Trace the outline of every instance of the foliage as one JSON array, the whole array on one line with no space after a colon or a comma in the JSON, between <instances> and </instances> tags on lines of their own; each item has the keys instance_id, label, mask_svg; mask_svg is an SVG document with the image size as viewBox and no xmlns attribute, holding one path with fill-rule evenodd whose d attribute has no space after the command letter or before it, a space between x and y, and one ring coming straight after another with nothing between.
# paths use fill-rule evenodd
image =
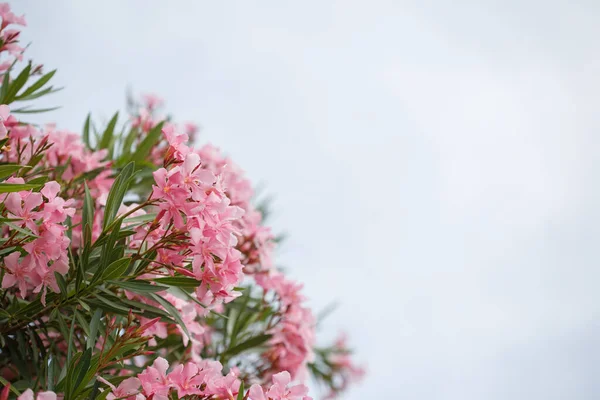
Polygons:
<instances>
[{"instance_id":1,"label":"foliage","mask_svg":"<svg viewBox=\"0 0 600 400\"><path fill-rule=\"evenodd\" d=\"M25 23L4 4L0 6L0 55L15 58L1 64L0 111L0 270L0 382L4 387L0 399L55 399L57 395L67 400L78 399L152 398L241 399L308 399L303 383L309 372L335 395L362 372L351 363L344 343L315 351L315 321L302 296L300 285L290 280L273 266L272 255L277 240L265 223L263 212L253 205L254 190L240 168L211 145L193 149L197 128L192 124L179 125L157 115L161 101L154 96L145 96L141 104L129 100L129 115L123 119L117 111L104 125L87 116L81 134L23 123L15 115L46 111L28 103L59 90L51 84L55 71L43 73L41 66L29 62L17 72L25 50L18 45L19 31L6 26Z\"/></svg>"}]
</instances>

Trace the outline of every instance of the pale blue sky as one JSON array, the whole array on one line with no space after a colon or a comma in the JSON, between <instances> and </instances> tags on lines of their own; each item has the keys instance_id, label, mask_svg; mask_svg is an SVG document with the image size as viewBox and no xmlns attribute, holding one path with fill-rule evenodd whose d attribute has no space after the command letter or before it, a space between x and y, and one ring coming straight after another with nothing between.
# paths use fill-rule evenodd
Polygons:
<instances>
[{"instance_id":1,"label":"pale blue sky","mask_svg":"<svg viewBox=\"0 0 600 400\"><path fill-rule=\"evenodd\" d=\"M63 127L79 130L88 111L105 118L124 105L125 87L161 94L177 118L202 123L202 139L219 145L274 195L274 226L290 234L278 258L304 285L314 307L320 309L334 299L341 304L322 332L327 338L340 328L348 331L361 359L369 363L369 376L345 399L528 399L595 399L599 397L598 365L600 361L600 308L598 256L600 160L598 156L600 119L600 7L596 2L522 1L413 1L272 1L268 2L148 1L26 1L14 2L14 8L29 18L25 38L33 41L29 54L59 72L55 79L67 88L48 102L64 106L51 116Z\"/></svg>"}]
</instances>

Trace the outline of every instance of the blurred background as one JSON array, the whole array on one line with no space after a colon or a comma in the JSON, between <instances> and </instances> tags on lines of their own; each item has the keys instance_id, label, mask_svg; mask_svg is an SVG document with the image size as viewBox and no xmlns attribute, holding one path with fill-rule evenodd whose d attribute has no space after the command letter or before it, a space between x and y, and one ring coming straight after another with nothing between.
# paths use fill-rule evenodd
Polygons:
<instances>
[{"instance_id":1,"label":"blurred background","mask_svg":"<svg viewBox=\"0 0 600 400\"><path fill-rule=\"evenodd\" d=\"M340 306L326 320L320 338L331 339L339 329L349 332L358 359L368 364L368 377L346 395L345 399L596 399L600 397L600 307L598 253L600 182L600 113L600 4L595 1L413 1L268 1L264 2L146 1L16 1L12 5L16 14L25 13L29 26L23 32L25 43L33 41L27 55L59 72L54 79L67 88L45 101L63 108L43 117L78 132L88 112L107 120L116 108L124 109L126 88L160 94L177 120L194 120L203 126L200 138L222 148L274 197L272 222L276 231L290 234L277 258L304 287L316 312L336 301Z\"/></svg>"}]
</instances>

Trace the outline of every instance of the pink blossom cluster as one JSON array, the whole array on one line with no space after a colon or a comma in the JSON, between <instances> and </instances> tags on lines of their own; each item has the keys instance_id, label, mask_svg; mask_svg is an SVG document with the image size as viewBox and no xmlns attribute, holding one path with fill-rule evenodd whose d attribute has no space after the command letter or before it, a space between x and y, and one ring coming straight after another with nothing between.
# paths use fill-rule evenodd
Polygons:
<instances>
[{"instance_id":1,"label":"pink blossom cluster","mask_svg":"<svg viewBox=\"0 0 600 400\"><path fill-rule=\"evenodd\" d=\"M10 25L17 25L26 26L26 22L24 16L18 16L13 13L8 3L0 3L0 17L1 21L0 28L0 55L5 52L12 56L16 57L19 60L21 60L24 49L20 46L18 44L20 33L19 29L5 29ZM11 60L7 60L0 63L0 72L6 71L11 65L13 61Z\"/></svg>"},{"instance_id":2,"label":"pink blossom cluster","mask_svg":"<svg viewBox=\"0 0 600 400\"><path fill-rule=\"evenodd\" d=\"M195 294L206 304L213 304L234 299L239 294L232 289L239 284L243 277L239 251L234 248L237 243L235 222L243 215L243 210L236 206L232 206L229 199L222 190L216 177L211 172L200 168L200 158L197 154L187 151L187 146L177 137L175 141L170 141L174 157L179 163L168 168L162 168L154 172L155 183L151 197L160 209L157 218L161 225L153 225L150 232L147 227L141 227L137 238L142 237L150 247L157 245L163 237L175 233L185 233L189 239L179 247L162 248L161 259L174 266L182 263L184 257L191 260L192 266L191 275L202 282Z\"/></svg>"},{"instance_id":3,"label":"pink blossom cluster","mask_svg":"<svg viewBox=\"0 0 600 400\"><path fill-rule=\"evenodd\" d=\"M2 243L2 288L16 295L3 296L6 300L33 299L36 293L46 306L46 291L60 292L56 274L64 276L69 272L69 251L76 267L82 244L82 219L85 180L95 204L92 242L100 236L108 194L114 182L113 160L117 166L160 125L164 138L151 148L142 165L142 176L148 163L163 166L155 171L150 195L121 206L117 214L130 218L153 213L146 219L125 219L122 224L129 230L118 242L129 245L124 256L133 258L136 267L120 278L122 287L113 286L113 279L99 285L104 293L87 301L102 300L101 296L124 297L122 308L142 302L165 311L180 322L176 324L130 310L126 324L102 307L105 332L99 332L92 351L99 356L95 377L104 384L106 399L165 400L184 397L211 400L234 400L240 394L246 400L311 400L306 385L290 383L305 381L315 342L315 320L301 293L302 286L275 269L272 259L275 246L274 235L264 221L263 214L253 203L255 192L243 170L214 146L192 147L198 127L190 123L177 125L157 115L164 101L153 95L146 95L132 117L130 135L109 150L90 151L77 133L55 129L54 124L42 127L21 123L12 115L7 105L0 105L0 163L24 166L4 183L30 183L37 178L45 178L43 188L3 194L0 216L8 221L0 232ZM233 311L239 302L228 304L241 294L236 288L253 282L262 288L263 299L254 299L249 289L247 298L256 303L257 314L245 320L247 332L228 338L220 319L208 314ZM7 28L10 24L25 25L25 18L14 15L7 4L0 4L0 56L10 56L11 60L0 62L0 74L6 74L14 59L22 60L23 48L19 46L20 31ZM193 277L198 285L190 300L177 297L179 287L170 291L150 291L152 296L134 290L136 284L147 288L150 280L171 275L177 279ZM57 354L83 350L86 332L75 328L79 321L71 320L71 331L80 338L72 345L59 340L64 334L51 329L42 340L43 347L53 344ZM327 361L342 378L342 384L360 373L348 357L344 341L339 343ZM28 389L17 400L56 400L64 395ZM127 195L129 200L133 193L145 196L149 190L145 176L133 182ZM246 353L228 351L248 337L270 340L245 349ZM99 375L113 374L125 378L116 386ZM153 359L153 363L136 375L122 365L145 367ZM15 329L26 323L34 330L35 323L17 321L8 328ZM106 355L125 349L118 362ZM251 368L236 360L250 354ZM8 400L9 392L7 385L0 393L0 400ZM247 393L239 393L242 382L251 386ZM183 343L172 344L171 335L180 336ZM42 72L39 66L31 69L30 76ZM221 355L221 362L202 358ZM40 315L42 321L52 321L52 315ZM156 302L156 294L171 304ZM16 371L9 371L16 382L19 378ZM104 257L93 250L90 258ZM167 361L162 356L174 360L170 369Z\"/></svg>"},{"instance_id":4,"label":"pink blossom cluster","mask_svg":"<svg viewBox=\"0 0 600 400\"><path fill-rule=\"evenodd\" d=\"M311 396L307 396L308 389L305 385L301 384L290 386L291 377L288 371L283 371L272 376L273 384L265 391L260 385L256 384L252 385L249 391L249 400L312 400Z\"/></svg>"},{"instance_id":5,"label":"pink blossom cluster","mask_svg":"<svg viewBox=\"0 0 600 400\"><path fill-rule=\"evenodd\" d=\"M243 279L241 267L246 274L256 274L256 281L267 291L273 291L280 303L280 321L268 333L273 335L268 349L263 355L271 364L268 374L273 375L284 370L288 370L293 378L302 380L306 378L306 364L312 360L315 337L314 328L314 318L310 309L301 305L304 299L300 292L302 286L274 270L271 259L274 246L274 239L270 229L262 224L262 214L251 204L254 193L250 182L239 167L228 158L222 156L217 148L207 145L197 150L190 148L187 134L178 132L173 124L169 124L162 130L169 146L165 152L165 164L171 166L155 171L155 184L152 198L159 201L161 226L150 231L147 225L138 228L137 239L144 238L150 246L169 234L164 230L170 226L176 230L188 233L191 245L187 249L173 248L158 250L160 262L174 267L192 256L193 275L203 283L196 292L199 300L212 305L216 299L230 300L239 294L231 290ZM166 335L166 328L161 328L160 323L154 328Z\"/></svg>"},{"instance_id":6,"label":"pink blossom cluster","mask_svg":"<svg viewBox=\"0 0 600 400\"><path fill-rule=\"evenodd\" d=\"M250 180L245 177L243 170L230 159L222 155L219 149L211 145L205 145L197 151L203 161L202 166L220 177L223 189L230 199L232 204L242 208L245 212L241 219L237 222L239 230L237 249L242 253L245 272L252 273L258 270L269 270L273 268L272 258L275 245L274 236L271 231L270 227L264 226L262 222L262 213L255 208L252 202L254 192Z\"/></svg>"},{"instance_id":7,"label":"pink blossom cluster","mask_svg":"<svg viewBox=\"0 0 600 400\"><path fill-rule=\"evenodd\" d=\"M48 287L58 294L59 290L54 273L65 275L69 268L69 263L67 253L70 241L65 232L67 228L64 223L67 217L74 215L75 210L72 206L73 201L59 197L60 187L56 181L46 182L40 193L29 191L23 191L8 194L4 200L4 205L7 211L7 217L15 220L15 224L32 232L34 239L25 243L20 243L26 254L23 258L17 250L4 257L4 265L6 272L2 281L2 288L18 287L20 296L25 298L29 290L33 289L33 293L42 293L42 302L45 306L45 295ZM10 183L24 183L23 178L10 178Z\"/></svg>"},{"instance_id":8,"label":"pink blossom cluster","mask_svg":"<svg viewBox=\"0 0 600 400\"><path fill-rule=\"evenodd\" d=\"M269 333L273 335L269 342L270 346L262 356L271 362L271 374L285 370L289 371L293 379L305 381L307 373L307 363L314 359L313 349L315 342L315 320L311 310L303 305L304 297L299 293L303 285L286 278L281 272L271 272L256 274L256 282L266 291L272 291L275 295L279 302L280 321L270 329Z\"/></svg>"},{"instance_id":9,"label":"pink blossom cluster","mask_svg":"<svg viewBox=\"0 0 600 400\"><path fill-rule=\"evenodd\" d=\"M56 130L52 125L44 133L45 140L51 145L44 153L41 161L44 166L52 170L61 169L60 179L66 182L72 182L86 174L95 173L86 180L91 196L95 201L94 219L92 229L92 239L95 240L101 232L101 223L104 216L103 209L114 180L110 162L106 161L107 150L103 149L95 151L88 150L79 134L64 130ZM69 191L69 195L74 199L75 206L78 211L73 218L73 246L76 250L80 245L82 238L82 224L83 189L81 181Z\"/></svg>"},{"instance_id":10,"label":"pink blossom cluster","mask_svg":"<svg viewBox=\"0 0 600 400\"><path fill-rule=\"evenodd\" d=\"M31 389L27 389L19 396L18 396L17 400L57 400L57 394L52 391L46 391L38 392L36 396L34 398L34 393Z\"/></svg>"},{"instance_id":11,"label":"pink blossom cluster","mask_svg":"<svg viewBox=\"0 0 600 400\"><path fill-rule=\"evenodd\" d=\"M185 396L195 395L201 398L222 399L233 399L239 393L240 381L237 377L235 370L231 370L226 376L222 374L222 365L218 361L206 360L176 365L168 374L169 364L165 359L159 357L148 367L136 377L128 378L117 387L112 386L112 395L106 399L122 398L133 399L140 399L151 398L157 400L167 400L171 391L175 391L179 399Z\"/></svg>"},{"instance_id":12,"label":"pink blossom cluster","mask_svg":"<svg viewBox=\"0 0 600 400\"><path fill-rule=\"evenodd\" d=\"M169 365L165 359L159 357L141 373L134 377L127 378L116 387L102 378L98 378L112 389L106 398L110 400L118 399L139 400L150 398L157 400L167 400L172 392L176 393L178 399L187 396L196 396L201 399L230 400L237 398L241 383L237 375L237 371L233 368L227 375L222 374L223 367L219 361L203 360L177 365L168 373ZM307 394L309 389L303 384L290 386L291 378L287 370L273 376L273 383L265 391L259 384L254 384L245 395L244 399L255 400L313 400Z\"/></svg>"},{"instance_id":13,"label":"pink blossom cluster","mask_svg":"<svg viewBox=\"0 0 600 400\"><path fill-rule=\"evenodd\" d=\"M347 343L347 337L345 334L341 334L336 340L333 347L327 356L325 361L331 369L333 374L334 386L331 392L325 397L328 399L336 398L339 393L347 389L350 384L361 380L365 374L364 368L357 365L353 359Z\"/></svg>"},{"instance_id":14,"label":"pink blossom cluster","mask_svg":"<svg viewBox=\"0 0 600 400\"><path fill-rule=\"evenodd\" d=\"M100 232L100 225L103 215L101 206L105 205L107 197L114 180L109 162L105 161L108 152L104 149L95 151L88 150L82 141L79 134L63 130L56 130L53 125L48 125L43 132L28 124L21 124L11 115L8 105L0 105L0 138L7 133L8 141L4 152L0 154L0 159L6 162L26 165L36 156L42 157L39 163L51 171L60 171L60 176L54 176L68 183L86 174L95 172L95 175L86 180L92 197L96 202L97 208L92 233L92 238L96 239ZM82 184L78 184L70 190L69 196L73 199L73 206L79 211L73 218L73 244L75 248L79 247L81 239L81 215L83 192ZM56 175L56 172L51 172L50 175Z\"/></svg>"},{"instance_id":15,"label":"pink blossom cluster","mask_svg":"<svg viewBox=\"0 0 600 400\"><path fill-rule=\"evenodd\" d=\"M203 323L201 317L206 315L207 310L195 302L182 299L167 292L160 292L164 299L170 302L180 314L182 320L187 330L187 334L180 325L169 324L158 320L151 320L140 316L140 324L147 327L144 331L144 335L151 337L149 344L156 345L156 338L166 339L169 334L176 334L181 336L183 344L186 347L191 343L188 353L193 361L201 361L200 354L202 350L211 340L211 328ZM146 298L127 291L127 297L161 308L160 304L151 301Z\"/></svg>"},{"instance_id":16,"label":"pink blossom cluster","mask_svg":"<svg viewBox=\"0 0 600 400\"><path fill-rule=\"evenodd\" d=\"M235 233L238 239L237 248L241 253L241 261L244 266L244 272L251 273L255 271L273 268L272 255L275 246L274 237L270 228L262 224L262 214L251 204L254 193L250 180L245 177L244 171L229 158L223 156L219 149L211 145L206 145L197 150L191 148L198 130L197 126L189 122L184 124L180 131L174 123L166 122L163 129L167 144L166 146L159 145L155 147L152 156L154 160L164 159L165 165L174 162L179 163L184 161L185 156L191 153L199 155L201 162L198 170L207 170L213 173L217 180L217 185L225 196L229 198L231 205L241 208L244 212L242 216L234 221ZM136 115L132 116L132 126L140 128L144 133L148 131L163 119L153 115L164 102L158 96L146 94L143 98L143 102Z\"/></svg>"},{"instance_id":17,"label":"pink blossom cluster","mask_svg":"<svg viewBox=\"0 0 600 400\"><path fill-rule=\"evenodd\" d=\"M43 160L45 166L49 168L65 167L61 175L62 180L68 182L86 173L97 171L98 175L92 179L88 179L88 184L93 198L96 199L99 205L104 205L109 191L114 181L110 176L112 173L109 162L105 160L108 153L106 149L95 151L88 150L78 133L62 130L56 130L50 125L45 133L47 137L48 142L52 144L45 153Z\"/></svg>"}]
</instances>

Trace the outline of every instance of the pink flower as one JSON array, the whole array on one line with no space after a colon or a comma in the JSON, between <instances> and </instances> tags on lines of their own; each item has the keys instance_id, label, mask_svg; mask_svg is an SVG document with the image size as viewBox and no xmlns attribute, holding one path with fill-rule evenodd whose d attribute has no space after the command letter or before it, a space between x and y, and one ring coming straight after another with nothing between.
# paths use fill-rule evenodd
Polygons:
<instances>
[{"instance_id":1,"label":"pink flower","mask_svg":"<svg viewBox=\"0 0 600 400\"><path fill-rule=\"evenodd\" d=\"M153 110L158 107L162 106L164 102L164 100L158 96L154 94L143 94L142 96L144 100L146 106L149 110Z\"/></svg>"},{"instance_id":2,"label":"pink flower","mask_svg":"<svg viewBox=\"0 0 600 400\"><path fill-rule=\"evenodd\" d=\"M140 381L138 378L132 377L126 379L120 383L118 387L116 387L112 384L106 380L101 377L97 377L97 379L107 385L111 388L111 392L106 397L107 400L121 399L130 400L142 400L146 398L139 392L140 385Z\"/></svg>"},{"instance_id":3,"label":"pink flower","mask_svg":"<svg viewBox=\"0 0 600 400\"><path fill-rule=\"evenodd\" d=\"M216 179L213 173L210 171L200 168L200 156L194 153L188 153L185 157L181 170L183 178L183 186L191 192L193 200L200 201L205 195L204 190L212 186Z\"/></svg>"},{"instance_id":4,"label":"pink flower","mask_svg":"<svg viewBox=\"0 0 600 400\"><path fill-rule=\"evenodd\" d=\"M66 201L60 197L57 196L60 191L60 185L54 181L50 181L45 184L41 191L42 195L48 199L48 201L44 206L43 212L44 216L44 223L61 223L65 221L68 216L72 217L75 213L75 208L70 207L73 203L72 199Z\"/></svg>"},{"instance_id":5,"label":"pink flower","mask_svg":"<svg viewBox=\"0 0 600 400\"><path fill-rule=\"evenodd\" d=\"M9 120L10 114L10 109L8 105L4 104L0 105L0 139L4 139L7 135L8 131L6 125L5 127L5 122Z\"/></svg>"},{"instance_id":6,"label":"pink flower","mask_svg":"<svg viewBox=\"0 0 600 400\"><path fill-rule=\"evenodd\" d=\"M20 296L24 299L27 293L29 269L23 263L19 263L20 254L18 252L14 252L4 257L4 262L5 266L8 271L5 274L2 281L2 289L10 288L17 284L20 291Z\"/></svg>"},{"instance_id":7,"label":"pink flower","mask_svg":"<svg viewBox=\"0 0 600 400\"><path fill-rule=\"evenodd\" d=\"M290 374L286 371L283 371L274 375L272 379L273 383L271 387L265 393L262 387L256 384L252 385L249 391L249 400L312 400L312 398L306 395L308 392L308 388L304 385L301 384L289 387L291 380Z\"/></svg>"},{"instance_id":8,"label":"pink flower","mask_svg":"<svg viewBox=\"0 0 600 400\"><path fill-rule=\"evenodd\" d=\"M197 365L191 362L189 362L184 365L178 365L169 375L169 380L176 387L179 398L183 398L184 396L196 394L201 394L200 386L203 382L202 377L198 375L199 369Z\"/></svg>"},{"instance_id":9,"label":"pink flower","mask_svg":"<svg viewBox=\"0 0 600 400\"><path fill-rule=\"evenodd\" d=\"M167 377L166 372L169 366L168 362L163 357L158 357L151 366L146 368L146 370L138 375L140 381L143 389L146 396L154 395L153 399L162 400L167 400L170 388L173 386Z\"/></svg>"},{"instance_id":10,"label":"pink flower","mask_svg":"<svg viewBox=\"0 0 600 400\"><path fill-rule=\"evenodd\" d=\"M38 392L37 396L35 398L37 400L56 400L57 396L54 392L50 391L46 391L44 392ZM34 400L34 392L30 389L26 389L17 399L18 400Z\"/></svg>"},{"instance_id":11,"label":"pink flower","mask_svg":"<svg viewBox=\"0 0 600 400\"><path fill-rule=\"evenodd\" d=\"M186 122L183 127L185 132L189 137L190 142L193 143L199 130L198 126L195 124L191 122Z\"/></svg>"},{"instance_id":12,"label":"pink flower","mask_svg":"<svg viewBox=\"0 0 600 400\"><path fill-rule=\"evenodd\" d=\"M216 378L208 383L208 390L219 398L230 399L234 399L238 393L240 385L240 381L237 377L236 369L232 369L227 375Z\"/></svg>"},{"instance_id":13,"label":"pink flower","mask_svg":"<svg viewBox=\"0 0 600 400\"><path fill-rule=\"evenodd\" d=\"M8 24L16 24L26 26L25 16L17 16L12 12L8 3L0 3L0 17L2 20L2 25L0 26L0 30L5 28Z\"/></svg>"},{"instance_id":14,"label":"pink flower","mask_svg":"<svg viewBox=\"0 0 600 400\"><path fill-rule=\"evenodd\" d=\"M186 155L189 153L190 149L186 144L188 141L188 135L184 133L180 134L175 132L175 126L171 124L167 124L162 130L162 132L165 136L169 145L169 148L165 157L167 159L171 159L171 157L179 161L183 161Z\"/></svg>"},{"instance_id":15,"label":"pink flower","mask_svg":"<svg viewBox=\"0 0 600 400\"><path fill-rule=\"evenodd\" d=\"M297 385L287 388L291 380L290 372L284 371L273 376L273 384L266 394L266 396L275 400L294 400L302 398L308 393L308 388L303 385Z\"/></svg>"},{"instance_id":16,"label":"pink flower","mask_svg":"<svg viewBox=\"0 0 600 400\"><path fill-rule=\"evenodd\" d=\"M40 216L40 213L32 211L42 204L42 195L39 193L28 192L25 198L23 199L20 193L10 193L5 200L5 206L10 213L8 218L16 218L21 220L24 226L34 232L37 232L37 226L35 222Z\"/></svg>"}]
</instances>

